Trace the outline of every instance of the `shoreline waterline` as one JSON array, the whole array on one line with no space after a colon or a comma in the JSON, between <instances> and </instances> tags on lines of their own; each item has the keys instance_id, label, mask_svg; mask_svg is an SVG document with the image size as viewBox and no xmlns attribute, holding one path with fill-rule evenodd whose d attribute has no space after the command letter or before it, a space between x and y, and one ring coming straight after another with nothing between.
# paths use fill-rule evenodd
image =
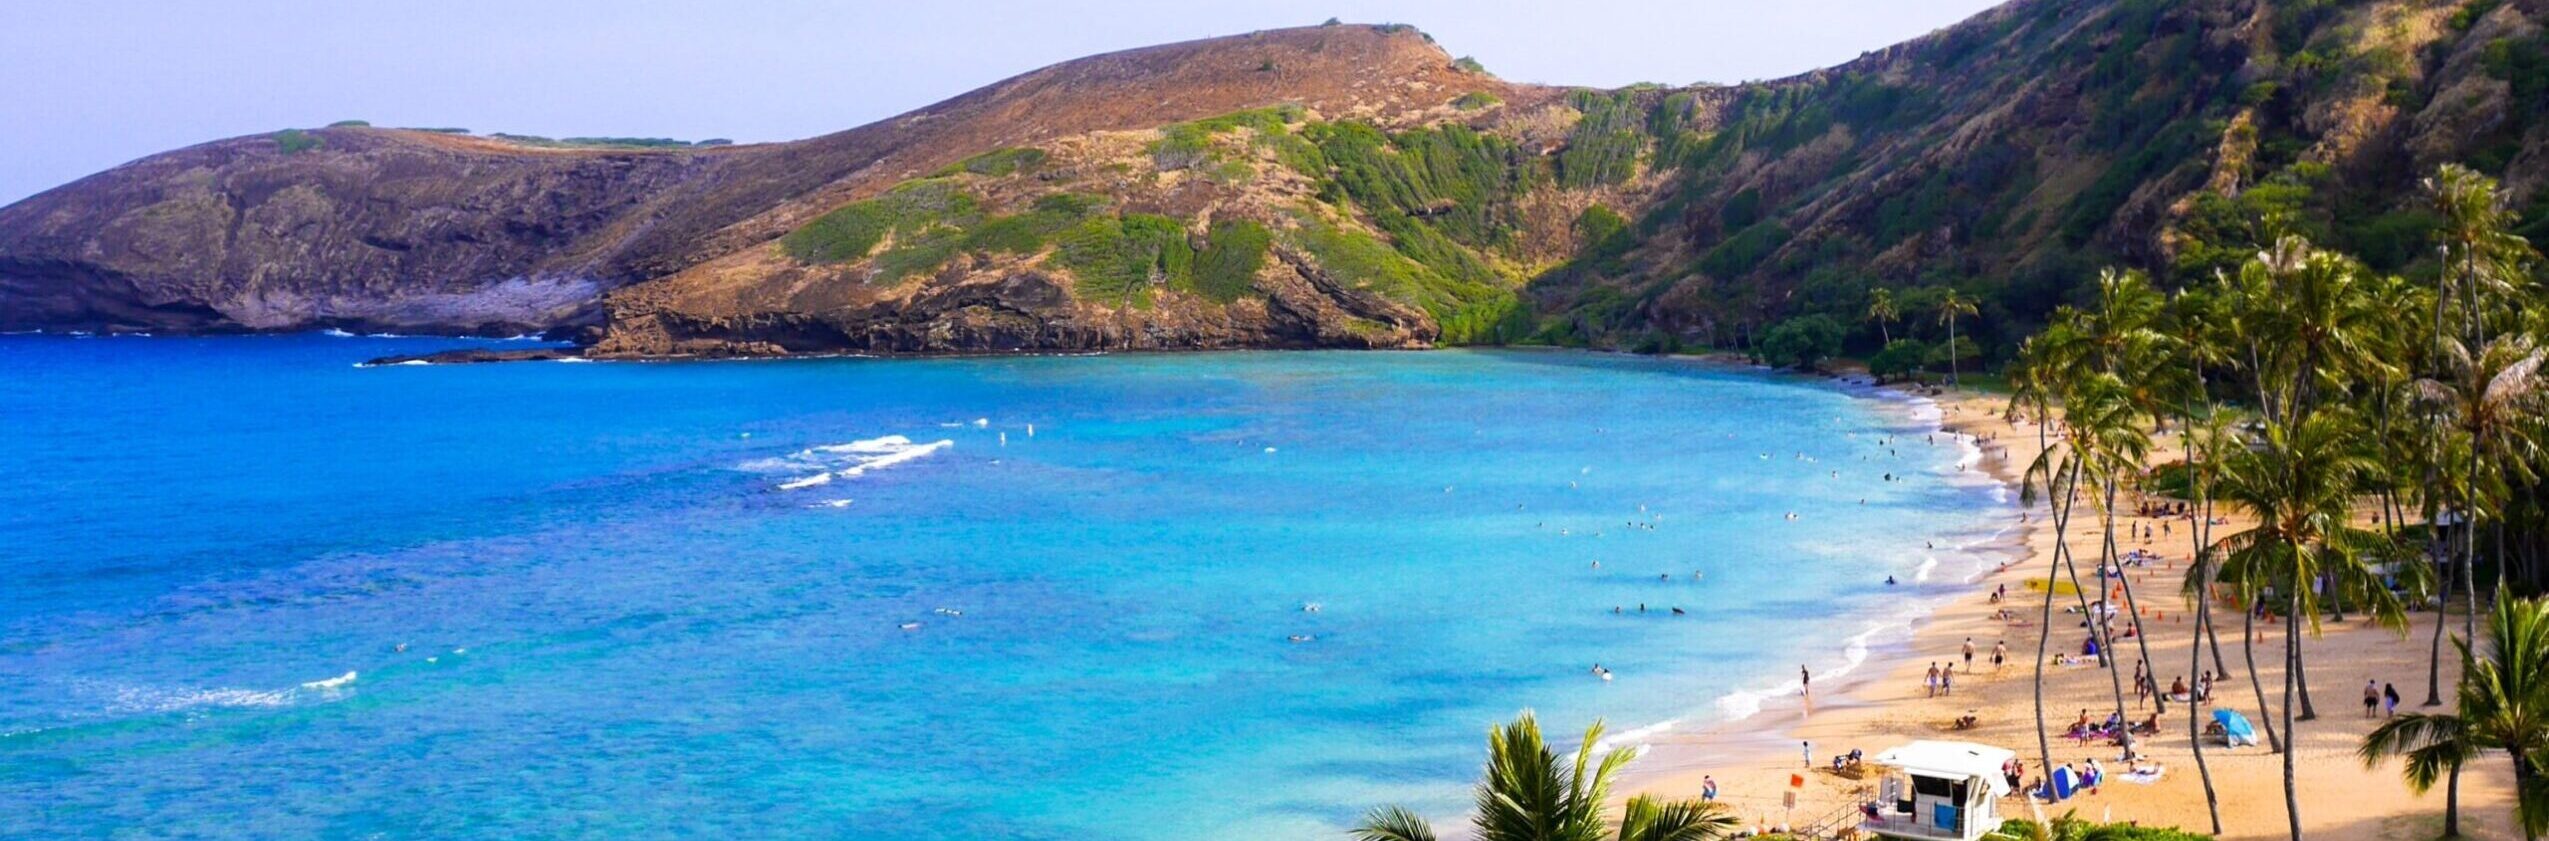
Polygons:
<instances>
[{"instance_id":1,"label":"shoreline waterline","mask_svg":"<svg viewBox=\"0 0 2549 841\"><path fill-rule=\"evenodd\" d=\"M1919 649L1941 613L1972 597L1970 586L2007 569L2026 557L2037 522L2016 520L2016 475L1990 468L2003 466L1946 416L1946 405L1930 396L1844 374L1838 378L1798 379L1800 384L1826 387L1865 402L1922 430L1908 434L1947 435L1965 452L1938 476L1951 482L1968 475L1977 477L1964 485L1989 490L2001 522L1992 531L1952 545L1904 551L1926 554L1919 578L1903 584L1907 596L1898 604L1871 606L1871 613L1833 616L1826 624L1840 625L1822 663L1809 662L1814 692L1805 697L1793 670L1784 681L1765 674L1762 684L1731 690L1714 701L1711 719L1694 723L1678 719L1634 728L1604 739L1601 748L1634 747L1641 757L1623 774L1623 792L1653 791L1709 768L1799 755L1802 741L1796 734L1812 717L1795 718L1803 710L1822 712L1877 706L1865 691L1887 677L1893 666ZM1948 581L1933 583L1928 574L1960 556L1974 561ZM1718 357L1697 357L1710 363L1765 371L1770 369ZM1660 792L1669 796L1691 796L1696 785ZM1779 724L1761 727L1765 715ZM1629 733L1649 737L1630 741Z\"/></svg>"}]
</instances>

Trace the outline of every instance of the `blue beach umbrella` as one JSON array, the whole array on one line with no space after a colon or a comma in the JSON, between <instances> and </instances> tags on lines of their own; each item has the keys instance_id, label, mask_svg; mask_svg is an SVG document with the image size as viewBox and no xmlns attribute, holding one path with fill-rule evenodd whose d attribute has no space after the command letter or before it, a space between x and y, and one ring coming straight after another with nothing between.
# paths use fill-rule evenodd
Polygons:
<instances>
[{"instance_id":1,"label":"blue beach umbrella","mask_svg":"<svg viewBox=\"0 0 2549 841\"><path fill-rule=\"evenodd\" d=\"M2235 746L2260 744L2254 728L2246 718L2236 710L2225 708L2221 708L2213 710L2213 718L2222 728L2228 745Z\"/></svg>"}]
</instances>

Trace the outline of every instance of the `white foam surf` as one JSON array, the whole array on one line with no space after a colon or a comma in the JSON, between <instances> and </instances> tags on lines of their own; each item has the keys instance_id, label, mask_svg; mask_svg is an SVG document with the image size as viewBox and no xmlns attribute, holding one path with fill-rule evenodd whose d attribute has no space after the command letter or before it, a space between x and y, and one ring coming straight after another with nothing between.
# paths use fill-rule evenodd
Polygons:
<instances>
[{"instance_id":1,"label":"white foam surf","mask_svg":"<svg viewBox=\"0 0 2549 841\"><path fill-rule=\"evenodd\" d=\"M305 682L289 688L268 690L226 687L204 688L176 688L137 686L116 686L105 691L107 712L121 714L167 713L211 709L260 709L281 708L308 701L324 702L341 699L358 679L358 671L349 671L339 676Z\"/></svg>"},{"instance_id":2,"label":"white foam surf","mask_svg":"<svg viewBox=\"0 0 2549 841\"><path fill-rule=\"evenodd\" d=\"M306 689L323 690L336 690L352 683L358 678L358 671L349 671L336 677L302 683L301 687Z\"/></svg>"},{"instance_id":3,"label":"white foam surf","mask_svg":"<svg viewBox=\"0 0 2549 841\"><path fill-rule=\"evenodd\" d=\"M738 466L745 471L787 476L775 485L776 490L789 491L829 484L837 479L855 479L874 471L893 467L926 457L953 446L954 441L945 439L919 444L902 435L889 435L847 443L816 446L781 457L752 460Z\"/></svg>"}]
</instances>

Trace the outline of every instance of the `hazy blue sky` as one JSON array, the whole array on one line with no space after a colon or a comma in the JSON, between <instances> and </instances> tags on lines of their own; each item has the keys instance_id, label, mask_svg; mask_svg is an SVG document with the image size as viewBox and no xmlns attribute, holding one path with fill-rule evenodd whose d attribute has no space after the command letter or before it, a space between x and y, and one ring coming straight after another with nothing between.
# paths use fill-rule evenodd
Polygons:
<instances>
[{"instance_id":1,"label":"hazy blue sky","mask_svg":"<svg viewBox=\"0 0 2549 841\"><path fill-rule=\"evenodd\" d=\"M1226 0L817 2L813 0L5 0L0 7L0 204L149 153L218 138L359 117L382 125L445 126L518 133L780 140L826 133L905 111L1026 70L1090 53L1323 20L1416 23L1454 54L1474 55L1500 76L1520 81L1613 86L1638 81L1680 83L1776 77L1822 66L1941 27L1994 4L1994 0L1660 0L1645 2L1469 0Z\"/></svg>"}]
</instances>

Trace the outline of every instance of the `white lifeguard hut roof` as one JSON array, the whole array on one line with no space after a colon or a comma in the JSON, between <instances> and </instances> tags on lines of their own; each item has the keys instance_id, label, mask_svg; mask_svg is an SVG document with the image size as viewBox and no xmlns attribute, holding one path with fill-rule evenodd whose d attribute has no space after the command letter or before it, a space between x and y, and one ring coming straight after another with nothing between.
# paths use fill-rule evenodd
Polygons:
<instances>
[{"instance_id":1,"label":"white lifeguard hut roof","mask_svg":"<svg viewBox=\"0 0 2549 841\"><path fill-rule=\"evenodd\" d=\"M1886 750L1873 756L1871 761L1878 765L1899 768L1914 775L1954 779L1979 778L1986 780L1994 796L2006 796L2011 792L2002 771L2004 765L2016 756L2013 751L1969 742L1930 740L1920 740Z\"/></svg>"}]
</instances>

